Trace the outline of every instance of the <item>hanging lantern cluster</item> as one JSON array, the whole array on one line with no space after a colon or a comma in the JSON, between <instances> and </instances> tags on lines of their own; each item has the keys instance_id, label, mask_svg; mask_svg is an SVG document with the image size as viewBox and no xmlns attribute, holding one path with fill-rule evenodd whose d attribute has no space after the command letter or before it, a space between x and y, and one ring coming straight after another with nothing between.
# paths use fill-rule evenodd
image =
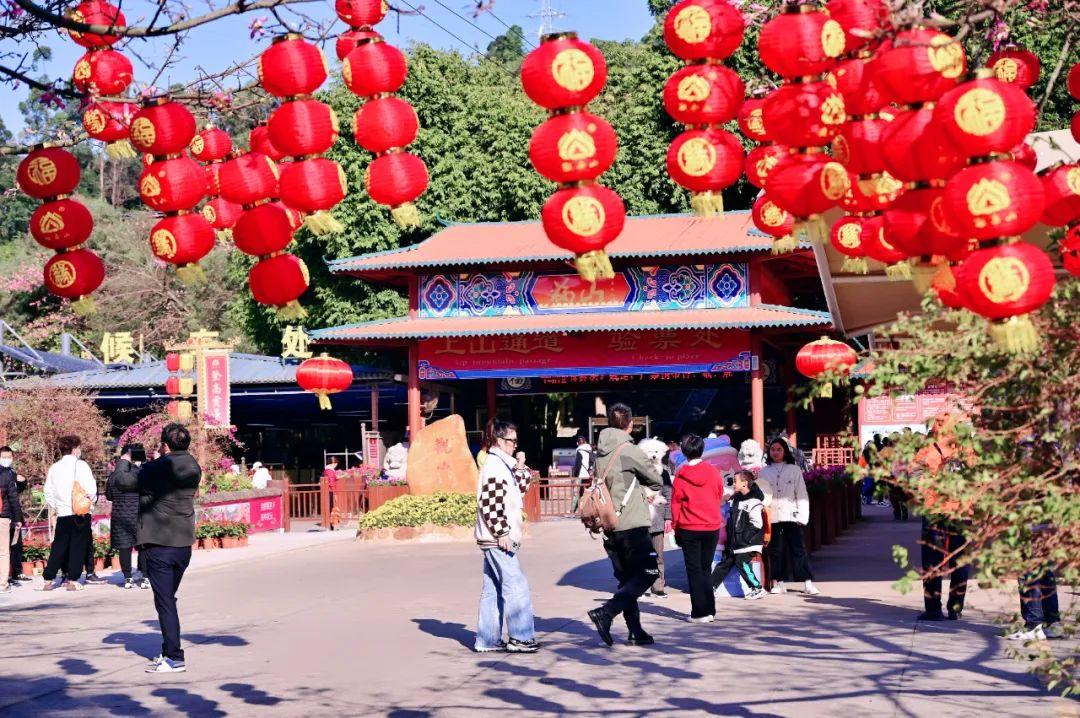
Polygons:
<instances>
[{"instance_id":1,"label":"hanging lantern cluster","mask_svg":"<svg viewBox=\"0 0 1080 718\"><path fill-rule=\"evenodd\" d=\"M1073 275L1079 274L1080 263L1077 259L1077 252L1080 248L1080 163L1059 163L1041 172L1040 177L1044 188L1045 202L1041 220L1046 225L1065 228L1064 236L1059 240L1059 248L1064 267Z\"/></svg>"},{"instance_id":2,"label":"hanging lantern cluster","mask_svg":"<svg viewBox=\"0 0 1080 718\"><path fill-rule=\"evenodd\" d=\"M338 117L330 106L311 97L327 77L326 59L320 49L297 34L288 34L278 38L259 58L259 77L264 89L285 101L270 115L264 134L276 153L292 159L281 168L277 196L288 207L305 214L305 225L316 235L339 232L345 228L331 215L330 210L344 198L348 190L344 172L336 162L323 156L339 137ZM251 149L259 151L253 135Z\"/></svg>"},{"instance_id":3,"label":"hanging lantern cluster","mask_svg":"<svg viewBox=\"0 0 1080 718\"><path fill-rule=\"evenodd\" d=\"M856 365L858 358L856 352L847 344L822 336L821 338L809 343L801 348L796 355L795 362L797 371L808 378L816 379L827 373L835 371L845 374ZM822 398L831 398L833 394L833 388L831 382L823 385L818 395Z\"/></svg>"},{"instance_id":4,"label":"hanging lantern cluster","mask_svg":"<svg viewBox=\"0 0 1080 718\"><path fill-rule=\"evenodd\" d=\"M231 239L232 229L243 210L241 206L220 196L220 170L233 149L232 142L227 132L208 123L203 130L194 136L189 146L189 151L194 158L202 162L206 175L208 200L201 209L201 214L216 231L219 239Z\"/></svg>"},{"instance_id":5,"label":"hanging lantern cluster","mask_svg":"<svg viewBox=\"0 0 1080 718\"><path fill-rule=\"evenodd\" d=\"M578 39L575 32L547 34L541 38L541 44L524 59L521 70L521 80L526 95L535 103L549 111L549 118L535 129L529 145L530 160L538 173L559 184L559 188L543 205L541 219L546 234L553 244L574 253L577 272L588 281L614 277L614 272L604 248L622 232L626 213L623 201L616 192L596 183L597 178L610 167L615 157L617 140L614 130L606 120L586 110L587 104L599 94L607 80L607 65L600 51L592 44Z\"/></svg>"},{"instance_id":6,"label":"hanging lantern cluster","mask_svg":"<svg viewBox=\"0 0 1080 718\"><path fill-rule=\"evenodd\" d=\"M335 7L339 17L352 28L338 40L338 56L348 50L342 62L342 76L347 87L364 101L354 116L354 138L359 145L376 156L365 173L366 190L373 201L390 207L392 216L400 227L418 227L421 219L414 202L427 188L429 179L427 167L422 158L404 149L417 139L419 124L415 109L407 102L393 95L401 88L408 74L404 53L385 41L372 27L385 16L387 5L381 0L338 0Z\"/></svg>"},{"instance_id":7,"label":"hanging lantern cluster","mask_svg":"<svg viewBox=\"0 0 1080 718\"><path fill-rule=\"evenodd\" d=\"M205 198L208 187L206 171L186 152L196 135L196 121L187 108L167 97L160 97L147 101L131 121L130 137L133 147L150 158L139 177L138 188L141 199L146 206L165 215L151 228L149 240L151 251L159 259L177 267L177 277L186 284L197 282L204 278L198 262L212 250L215 242L215 232L209 221L194 208Z\"/></svg>"},{"instance_id":8,"label":"hanging lantern cluster","mask_svg":"<svg viewBox=\"0 0 1080 718\"><path fill-rule=\"evenodd\" d=\"M739 11L725 0L681 0L668 11L664 27L665 40L670 50L687 64L669 77L663 89L663 103L671 118L687 128L671 142L666 161L668 172L675 182L691 192L691 208L699 216L715 216L723 212L722 190L734 184L741 175L744 158L741 142L720 126L736 117L744 100L745 86L737 74L720 63L738 49L744 34L744 21Z\"/></svg>"},{"instance_id":9,"label":"hanging lantern cluster","mask_svg":"<svg viewBox=\"0 0 1080 718\"><path fill-rule=\"evenodd\" d=\"M105 273L104 264L96 254L84 246L93 231L93 219L89 210L81 203L69 197L77 188L80 178L80 166L73 154L62 148L40 146L33 149L18 165L16 177L17 186L26 194L43 202L32 214L29 222L30 234L39 244L56 252L44 267L44 282L50 293L72 301L76 314L86 314L95 311L91 295L102 283Z\"/></svg>"},{"instance_id":10,"label":"hanging lantern cluster","mask_svg":"<svg viewBox=\"0 0 1080 718\"><path fill-rule=\"evenodd\" d=\"M1070 95L1074 100L1080 102L1080 62L1077 62L1071 67L1067 77L1067 88ZM1074 140L1080 143L1080 108L1074 112L1070 125L1071 133Z\"/></svg>"},{"instance_id":11,"label":"hanging lantern cluster","mask_svg":"<svg viewBox=\"0 0 1080 718\"><path fill-rule=\"evenodd\" d=\"M845 167L824 154L824 148L836 136L846 119L844 98L827 80L826 75L845 51L845 34L841 25L814 4L786 5L782 13L766 22L759 35L759 54L766 67L784 78L784 84L764 97L762 119L770 139L791 151L769 170L764 183L765 194L771 202L794 217L794 236L773 244L776 252L794 250L797 237L807 237L810 221L820 226L820 215L838 203L850 185ZM818 226L813 238L819 240L822 228Z\"/></svg>"},{"instance_id":12,"label":"hanging lantern cluster","mask_svg":"<svg viewBox=\"0 0 1080 718\"><path fill-rule=\"evenodd\" d=\"M132 158L137 156L128 141L129 126L136 107L132 103L100 98L122 96L133 81L133 65L126 56L112 47L121 37L116 35L99 35L69 30L69 36L86 50L73 67L72 84L75 90L85 95L88 100L82 115L83 127L89 136L105 143L108 155L113 158ZM104 0L86 0L78 5L69 15L71 19L89 24L126 28L126 18L118 7Z\"/></svg>"},{"instance_id":13,"label":"hanging lantern cluster","mask_svg":"<svg viewBox=\"0 0 1080 718\"><path fill-rule=\"evenodd\" d=\"M322 352L319 356L306 359L297 367L296 376L296 381L301 388L308 392L314 393L318 398L320 410L328 410L332 408L329 395L347 390L352 384L354 378L352 368L345 362Z\"/></svg>"}]
</instances>

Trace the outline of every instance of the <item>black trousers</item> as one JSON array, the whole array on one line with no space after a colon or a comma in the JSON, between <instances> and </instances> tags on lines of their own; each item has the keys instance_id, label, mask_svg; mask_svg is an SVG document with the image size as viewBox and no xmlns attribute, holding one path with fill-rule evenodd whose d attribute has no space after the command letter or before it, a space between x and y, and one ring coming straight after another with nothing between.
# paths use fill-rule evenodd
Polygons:
<instances>
[{"instance_id":1,"label":"black trousers","mask_svg":"<svg viewBox=\"0 0 1080 718\"><path fill-rule=\"evenodd\" d=\"M10 577L14 579L20 576L22 572L23 552L23 543L21 530L16 530L15 524L11 522L8 539L9 543L10 559ZM13 538L15 539L15 544L10 544Z\"/></svg>"},{"instance_id":2,"label":"black trousers","mask_svg":"<svg viewBox=\"0 0 1080 718\"><path fill-rule=\"evenodd\" d=\"M81 574L91 540L91 516L71 516L58 518L48 561L42 577L48 582L54 580L59 570L63 568L66 580L77 581Z\"/></svg>"},{"instance_id":3,"label":"black trousers","mask_svg":"<svg viewBox=\"0 0 1080 718\"><path fill-rule=\"evenodd\" d=\"M751 590L762 588L761 583L754 572L753 565L753 559L760 556L758 552L734 554L726 551L723 558L712 571L712 585L714 589L721 585L732 567L737 567L740 576Z\"/></svg>"},{"instance_id":4,"label":"black trousers","mask_svg":"<svg viewBox=\"0 0 1080 718\"><path fill-rule=\"evenodd\" d=\"M177 547L154 545L143 546L146 557L147 576L151 585L163 639L161 654L165 657L175 661L184 661L184 652L180 646L180 625L177 608L176 592L180 584L191 557L191 546Z\"/></svg>"},{"instance_id":5,"label":"black trousers","mask_svg":"<svg viewBox=\"0 0 1080 718\"><path fill-rule=\"evenodd\" d=\"M770 543L770 567L774 581L800 581L811 580L813 577L804 540L803 527L795 522L777 522L772 524L772 537Z\"/></svg>"},{"instance_id":6,"label":"black trousers","mask_svg":"<svg viewBox=\"0 0 1080 718\"><path fill-rule=\"evenodd\" d=\"M691 599L691 618L715 615L715 601L711 576L711 564L719 538L719 530L703 531L676 529L675 534L676 543L682 548L687 574Z\"/></svg>"},{"instance_id":7,"label":"black trousers","mask_svg":"<svg viewBox=\"0 0 1080 718\"><path fill-rule=\"evenodd\" d=\"M132 562L131 560L133 547L128 547L124 548L117 548L116 550L120 563L123 575L126 579L132 577ZM138 551L137 567L143 577L147 577L147 572L145 555L145 551Z\"/></svg>"},{"instance_id":8,"label":"black trousers","mask_svg":"<svg viewBox=\"0 0 1080 718\"><path fill-rule=\"evenodd\" d=\"M956 527L922 517L921 552L922 567L924 571L943 567L950 583L947 608L950 614L959 614L963 610L969 573L969 567L965 564L961 565L964 559L964 547L966 540ZM929 613L942 614L942 596L943 574L923 580L925 610ZM945 557L956 552L950 559Z\"/></svg>"},{"instance_id":9,"label":"black trousers","mask_svg":"<svg viewBox=\"0 0 1080 718\"><path fill-rule=\"evenodd\" d=\"M604 538L604 547L611 561L618 588L612 597L604 605L604 610L613 617L622 613L630 631L635 633L641 630L639 609L637 601L650 587L659 575L656 557L652 544L648 527L641 527L623 531L613 532Z\"/></svg>"}]
</instances>

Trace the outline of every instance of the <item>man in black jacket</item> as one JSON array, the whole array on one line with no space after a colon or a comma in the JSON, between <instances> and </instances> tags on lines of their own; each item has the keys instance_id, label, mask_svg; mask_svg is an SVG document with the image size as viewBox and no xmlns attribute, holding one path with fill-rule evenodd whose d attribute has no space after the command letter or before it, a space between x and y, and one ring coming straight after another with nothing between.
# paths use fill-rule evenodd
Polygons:
<instances>
[{"instance_id":1,"label":"man in black jacket","mask_svg":"<svg viewBox=\"0 0 1080 718\"><path fill-rule=\"evenodd\" d=\"M12 467L14 456L13 449L4 445L0 450L0 544L0 582L0 594L10 591L9 581L14 584L20 575L22 557L21 546L21 526L23 519L19 495L21 478ZM25 480L21 484L25 488ZM18 539L13 546L13 540Z\"/></svg>"},{"instance_id":2,"label":"man in black jacket","mask_svg":"<svg viewBox=\"0 0 1080 718\"><path fill-rule=\"evenodd\" d=\"M195 539L195 520L194 499L198 491L202 469L188 451L191 439L189 432L181 424L168 424L162 431L163 457L144 465L139 472L138 483L140 499L137 532L137 539L146 555L146 564L163 638L162 651L146 670L150 673L173 673L186 671L184 651L180 648L180 626L177 610L176 593L191 557L191 549Z\"/></svg>"}]
</instances>

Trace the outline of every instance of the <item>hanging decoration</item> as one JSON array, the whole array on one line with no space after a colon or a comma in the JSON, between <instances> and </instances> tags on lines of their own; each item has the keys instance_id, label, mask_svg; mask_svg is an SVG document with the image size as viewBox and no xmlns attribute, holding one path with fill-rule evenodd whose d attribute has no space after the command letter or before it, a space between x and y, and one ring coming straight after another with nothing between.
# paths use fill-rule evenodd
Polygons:
<instances>
[{"instance_id":1,"label":"hanging decoration","mask_svg":"<svg viewBox=\"0 0 1080 718\"><path fill-rule=\"evenodd\" d=\"M16 184L24 193L43 202L32 214L29 224L32 237L41 245L56 252L44 267L44 283L52 294L70 300L76 314L89 314L95 310L91 295L102 283L105 273L104 265L99 257L84 246L93 231L93 217L85 205L70 197L80 182L80 167L74 155L65 149L41 145L33 149L20 163L16 172Z\"/></svg>"},{"instance_id":2,"label":"hanging decoration","mask_svg":"<svg viewBox=\"0 0 1080 718\"><path fill-rule=\"evenodd\" d=\"M737 74L720 63L738 49L743 39L745 26L741 13L725 0L681 0L670 9L665 19L664 36L669 49L687 64L669 77L663 91L663 103L669 116L687 129L672 141L666 159L668 173L677 184L691 192L691 207L698 216L716 216L723 212L722 190L734 184L741 175L744 158L741 142L720 126L737 117L745 95L745 86Z\"/></svg>"},{"instance_id":3,"label":"hanging decoration","mask_svg":"<svg viewBox=\"0 0 1080 718\"><path fill-rule=\"evenodd\" d=\"M530 159L538 173L559 184L559 189L546 201L541 214L542 224L549 239L556 245L574 253L576 268L582 277L592 282L613 277L614 271L604 249L622 230L625 219L625 206L617 193L594 182L613 162L617 143L614 131L606 121L586 110L586 105L598 95L606 82L607 67L600 50L571 32L545 35L538 47L527 55L521 67L521 80L526 95L549 112L549 119L534 130L529 149ZM699 142L706 146L711 138L700 138ZM713 168L703 166L703 176Z\"/></svg>"},{"instance_id":4,"label":"hanging decoration","mask_svg":"<svg viewBox=\"0 0 1080 718\"><path fill-rule=\"evenodd\" d=\"M770 200L763 191L755 201L751 213L754 224L759 230L772 237L774 245L782 242L786 244L791 241L791 233L794 226L794 217L788 212L782 209Z\"/></svg>"},{"instance_id":5,"label":"hanging decoration","mask_svg":"<svg viewBox=\"0 0 1080 718\"><path fill-rule=\"evenodd\" d=\"M202 215L216 232L219 239L231 239L233 227L242 212L242 207L220 196L220 171L233 149L231 137L225 131L208 123L202 131L195 135L189 146L190 154L202 163L206 174L208 200L201 209Z\"/></svg>"},{"instance_id":6,"label":"hanging decoration","mask_svg":"<svg viewBox=\"0 0 1080 718\"><path fill-rule=\"evenodd\" d=\"M1064 268L1074 277L1080 277L1080 224L1074 224L1069 228L1059 244L1059 250L1061 255Z\"/></svg>"},{"instance_id":7,"label":"hanging decoration","mask_svg":"<svg viewBox=\"0 0 1080 718\"><path fill-rule=\"evenodd\" d=\"M297 367L296 374L296 381L301 388L308 392L314 393L318 398L320 410L328 410L332 408L329 395L346 391L352 385L354 377L352 369L346 362L330 356L326 353L322 353L318 356L308 358Z\"/></svg>"},{"instance_id":8,"label":"hanging decoration","mask_svg":"<svg viewBox=\"0 0 1080 718\"><path fill-rule=\"evenodd\" d=\"M847 374L856 364L858 360L856 352L847 344L822 336L821 338L805 345L797 353L795 361L797 371L808 378L817 379L829 372L838 371L843 374ZM821 398L831 398L833 394L832 383L825 383L817 396Z\"/></svg>"},{"instance_id":9,"label":"hanging decoration","mask_svg":"<svg viewBox=\"0 0 1080 718\"><path fill-rule=\"evenodd\" d=\"M372 28L383 20L389 9L388 1L384 0L336 0L335 5L335 10L338 16L350 28L337 38L335 48L338 59L343 61L354 48L362 41L381 36Z\"/></svg>"},{"instance_id":10,"label":"hanging decoration","mask_svg":"<svg viewBox=\"0 0 1080 718\"><path fill-rule=\"evenodd\" d=\"M849 215L836 221L830 231L830 243L836 251L845 256L841 271L859 274L867 274L869 270L866 258L867 254L863 245L864 219L857 216Z\"/></svg>"},{"instance_id":11,"label":"hanging decoration","mask_svg":"<svg viewBox=\"0 0 1080 718\"><path fill-rule=\"evenodd\" d=\"M1067 76L1067 87L1069 94L1075 101L1080 102L1080 62L1073 64ZM1072 136L1075 141L1080 142L1080 109L1077 109L1074 113L1070 124L1070 128Z\"/></svg>"},{"instance_id":12,"label":"hanging decoration","mask_svg":"<svg viewBox=\"0 0 1080 718\"><path fill-rule=\"evenodd\" d=\"M1040 62L1036 55L1030 51L1016 46L1010 46L999 50L990 55L985 65L993 71L994 76L1000 81L1018 86L1021 90L1027 90L1038 82L1041 67Z\"/></svg>"}]
</instances>

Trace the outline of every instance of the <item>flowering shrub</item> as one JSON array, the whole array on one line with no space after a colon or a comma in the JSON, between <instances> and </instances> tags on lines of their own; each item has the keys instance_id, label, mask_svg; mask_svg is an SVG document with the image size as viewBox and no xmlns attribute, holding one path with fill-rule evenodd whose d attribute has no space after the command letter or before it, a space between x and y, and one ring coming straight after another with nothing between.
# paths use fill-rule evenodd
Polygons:
<instances>
[{"instance_id":1,"label":"flowering shrub","mask_svg":"<svg viewBox=\"0 0 1080 718\"><path fill-rule=\"evenodd\" d=\"M253 488L251 480L249 476L242 474L236 474L226 473L224 474L213 474L204 479L204 483L208 485L208 489L210 493L221 492L230 492L247 490Z\"/></svg>"},{"instance_id":2,"label":"flowering shrub","mask_svg":"<svg viewBox=\"0 0 1080 718\"><path fill-rule=\"evenodd\" d=\"M439 492L429 495L405 495L387 502L374 511L366 514L359 519L358 529L375 529L407 526L414 527L429 524L440 526L472 526L476 519L476 499L473 494Z\"/></svg>"},{"instance_id":3,"label":"flowering shrub","mask_svg":"<svg viewBox=\"0 0 1080 718\"><path fill-rule=\"evenodd\" d=\"M829 467L814 467L803 473L808 492L819 493L827 491L830 486L839 486L850 479L847 468L842 466L833 466Z\"/></svg>"},{"instance_id":4,"label":"flowering shrub","mask_svg":"<svg viewBox=\"0 0 1080 718\"><path fill-rule=\"evenodd\" d=\"M185 421L179 421L168 414L166 406L162 404L149 414L128 427L117 440L120 446L129 443L141 443L149 456L160 444L161 431L165 425L176 422L184 424L192 436L189 451L199 462L204 470L203 484L205 489L210 490L211 484L210 472L226 469L233 463L231 455L244 446L236 439L235 430L208 430L195 417Z\"/></svg>"},{"instance_id":5,"label":"flowering shrub","mask_svg":"<svg viewBox=\"0 0 1080 718\"><path fill-rule=\"evenodd\" d=\"M0 445L9 443L16 451L19 471L32 480L43 480L49 467L59 456L57 442L61 436L74 434L82 439L82 456L92 467L101 464L105 458L105 442L109 432L109 421L98 409L89 394L76 390L46 385L38 385L24 388L0 390Z\"/></svg>"}]
</instances>

